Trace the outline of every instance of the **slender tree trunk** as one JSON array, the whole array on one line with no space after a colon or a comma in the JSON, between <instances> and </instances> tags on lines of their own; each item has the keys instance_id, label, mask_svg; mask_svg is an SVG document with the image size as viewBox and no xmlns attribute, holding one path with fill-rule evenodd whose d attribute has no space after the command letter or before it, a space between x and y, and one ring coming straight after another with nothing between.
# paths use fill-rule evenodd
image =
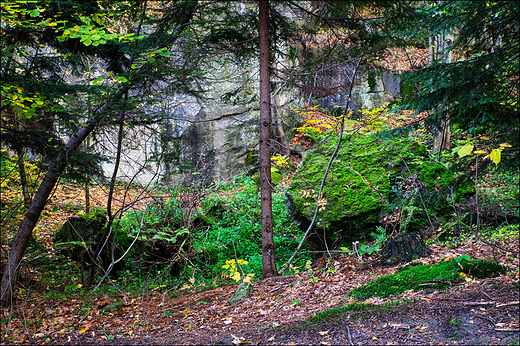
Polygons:
<instances>
[{"instance_id":1,"label":"slender tree trunk","mask_svg":"<svg viewBox=\"0 0 520 346\"><path fill-rule=\"evenodd\" d=\"M57 181L59 173L63 171L66 166L69 153L75 150L92 131L95 127L95 119L91 118L84 127L81 127L69 140L64 149L53 162L35 194L30 206L21 224L12 244L4 273L1 281L0 300L4 303L8 302L12 295L18 269L33 230L47 201L47 200Z\"/></svg>"},{"instance_id":2,"label":"slender tree trunk","mask_svg":"<svg viewBox=\"0 0 520 346\"><path fill-rule=\"evenodd\" d=\"M107 202L107 209L108 221L105 227L105 229L101 237L98 242L93 256L91 257L90 268L85 284L86 287L90 287L93 281L95 272L96 264L100 255L103 250L110 232L114 220L114 216L112 212L112 203L115 185L116 184L117 176L118 171L121 160L122 146L124 130L124 114L122 114L119 120L118 143L116 159L113 173L112 174Z\"/></svg>"},{"instance_id":3,"label":"slender tree trunk","mask_svg":"<svg viewBox=\"0 0 520 346\"><path fill-rule=\"evenodd\" d=\"M273 119L274 131L277 137L277 140L280 146L280 152L282 156L290 157L290 151L289 146L286 135L283 128L281 116L279 111L280 107L280 103L278 94L275 94L273 97L274 106L273 104Z\"/></svg>"},{"instance_id":4,"label":"slender tree trunk","mask_svg":"<svg viewBox=\"0 0 520 346\"><path fill-rule=\"evenodd\" d=\"M438 158L440 161L441 152L444 150L448 150L451 148L450 143L451 134L450 130L448 105L443 104L441 109L442 113L442 124L434 136L433 151L438 153ZM446 52L453 39L452 35L447 35L443 32L434 38L436 43L434 50L437 52L435 57L430 56L430 64L436 59L442 59L446 63L452 63L452 52Z\"/></svg>"},{"instance_id":5,"label":"slender tree trunk","mask_svg":"<svg viewBox=\"0 0 520 346\"><path fill-rule=\"evenodd\" d=\"M260 172L261 202L262 244L262 250L263 278L269 277L277 275L277 269L274 255L275 247L274 249L272 214L271 172L270 153L270 128L271 118L270 113L271 109L270 100L270 73L269 66L270 62L269 29L269 2L264 0L259 0L259 33L260 63L260 136L259 140L260 146L259 150Z\"/></svg>"},{"instance_id":6,"label":"slender tree trunk","mask_svg":"<svg viewBox=\"0 0 520 346\"><path fill-rule=\"evenodd\" d=\"M27 177L24 164L24 152L22 147L20 147L17 151L18 158L17 162L22 190L22 192L24 203L25 208L27 209L30 207L31 201L31 197L29 191L27 180Z\"/></svg>"}]
</instances>

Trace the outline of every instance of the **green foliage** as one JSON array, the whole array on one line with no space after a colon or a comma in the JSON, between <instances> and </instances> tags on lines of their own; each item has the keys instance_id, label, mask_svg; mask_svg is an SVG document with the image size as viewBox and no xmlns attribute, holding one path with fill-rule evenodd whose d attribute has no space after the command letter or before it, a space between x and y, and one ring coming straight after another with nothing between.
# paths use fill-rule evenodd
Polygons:
<instances>
[{"instance_id":1,"label":"green foliage","mask_svg":"<svg viewBox=\"0 0 520 346\"><path fill-rule=\"evenodd\" d=\"M149 252L148 256L153 256L154 251L150 249L152 242L156 248L161 241L163 251L167 251L171 260L144 270L139 265L139 270L132 266L125 269L129 273L120 276L119 281L126 286L142 284L144 279L140 271L155 275L154 280L159 284L190 281L185 288L226 282L239 272L234 257L241 260L247 277L262 277L260 205L259 196L254 181L247 177L239 177L228 183L218 183L206 188L206 193L196 210L187 210L180 202L180 190L171 191L172 197L165 199L157 198L146 213L127 214L120 222L120 232L131 237L136 235L142 222L140 246ZM285 208L283 191L276 190L273 195L274 238L277 261L282 261L288 257L296 247L302 232L296 228L288 216ZM294 264L293 271L302 266L309 257L301 254ZM134 259L130 257L127 262L131 263Z\"/></svg>"},{"instance_id":2,"label":"green foliage","mask_svg":"<svg viewBox=\"0 0 520 346\"><path fill-rule=\"evenodd\" d=\"M444 288L463 281L466 276L477 278L484 278L497 276L501 273L505 273L507 269L499 264L483 260L469 260L462 257L430 265L426 265L420 262L411 263L406 266L401 268L394 274L390 274L382 276L372 281L365 285L352 290L349 294L361 299L365 299L374 296L378 296L383 298L410 290L416 291L425 288Z\"/></svg>"},{"instance_id":3,"label":"green foliage","mask_svg":"<svg viewBox=\"0 0 520 346\"><path fill-rule=\"evenodd\" d=\"M203 239L195 239L194 244L195 248L200 249L210 261L216 264L212 270L212 275L216 275L235 250L237 258L242 258L248 261L251 272L260 278L262 273L261 250L260 202L254 180L246 178L239 178L230 184L221 187L211 195L204 199L203 204L198 216L204 219L209 228L209 230ZM277 258L290 254L297 245L297 236L300 232L292 223L286 213L282 190L273 194L274 239ZM222 194L226 194L226 198L222 198ZM305 255L299 261L304 261Z\"/></svg>"},{"instance_id":4,"label":"green foliage","mask_svg":"<svg viewBox=\"0 0 520 346\"><path fill-rule=\"evenodd\" d=\"M404 74L404 84L417 87L413 96L403 104L402 108L412 109L418 112L429 111L428 122L435 128L439 128L446 110L449 114L450 122L467 131L475 134L479 131L489 131L499 124L511 124L518 123L518 96L510 91L515 89L518 82L514 76L518 76L520 72L520 65L518 57L519 35L518 18L520 14L520 6L518 2L504 1L488 1L470 2L461 0L432 2L425 6L418 6L396 20L388 22L387 30L394 33L397 42L405 43L407 39L423 35L424 41L429 36L434 36L444 33L453 33L455 37L454 42L444 51L459 54L451 63L445 63L445 57L441 56L429 66ZM414 44L413 40L406 43Z\"/></svg>"},{"instance_id":5,"label":"green foliage","mask_svg":"<svg viewBox=\"0 0 520 346\"><path fill-rule=\"evenodd\" d=\"M380 251L386 238L386 231L383 227L379 226L376 226L376 232L371 232L370 235L371 236L375 239L375 243L369 247L368 246L364 244L359 247L358 251L360 256L361 256L366 253L369 256L376 252Z\"/></svg>"}]
</instances>

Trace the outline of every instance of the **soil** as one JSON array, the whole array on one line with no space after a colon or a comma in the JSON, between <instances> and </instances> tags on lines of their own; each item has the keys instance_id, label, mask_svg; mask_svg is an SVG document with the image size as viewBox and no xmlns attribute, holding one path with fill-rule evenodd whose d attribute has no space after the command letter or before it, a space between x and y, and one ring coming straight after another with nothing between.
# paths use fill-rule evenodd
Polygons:
<instances>
[{"instance_id":1,"label":"soil","mask_svg":"<svg viewBox=\"0 0 520 346\"><path fill-rule=\"evenodd\" d=\"M68 301L49 301L45 306L45 311L36 312L42 306L27 301L26 306L17 306L19 314L44 316L40 329L26 335L21 327L17 342L37 344L94 345L193 344L203 345L222 344L324 345L331 344L359 345L370 344L395 345L443 344L502 345L519 345L519 318L518 258L503 258L504 263L514 268L506 275L495 278L469 281L446 290L425 290L406 293L385 299L371 298L361 302L375 304L377 308L347 312L311 324L308 318L325 309L344 306L357 300L347 294L353 288L384 274L395 272L397 267L385 267L374 264L368 265L346 256L329 260L325 259L316 262L311 269L295 275L275 277L254 282L254 291L251 296L232 306L227 301L234 293L238 285L230 285L192 292L187 290L172 296L151 292L140 295L124 294L118 297L101 296L86 302L71 302L75 305L95 306L88 315L74 314L67 310ZM455 250L434 247L434 255L422 260L428 263L463 254L469 254L474 258L485 258L490 250L481 245L471 245ZM113 301L122 301L122 308L113 312L102 312Z\"/></svg>"}]
</instances>

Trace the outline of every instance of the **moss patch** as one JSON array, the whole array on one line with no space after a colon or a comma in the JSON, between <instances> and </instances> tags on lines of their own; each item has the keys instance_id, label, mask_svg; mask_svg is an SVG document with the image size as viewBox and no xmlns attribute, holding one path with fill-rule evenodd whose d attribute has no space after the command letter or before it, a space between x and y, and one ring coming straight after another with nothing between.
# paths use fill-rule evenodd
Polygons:
<instances>
[{"instance_id":1,"label":"moss patch","mask_svg":"<svg viewBox=\"0 0 520 346\"><path fill-rule=\"evenodd\" d=\"M400 269L397 273L382 276L372 281L365 285L350 291L350 295L361 299L365 299L374 296L378 296L383 298L401 293L411 289L415 291L425 288L444 288L463 281L465 276L469 276L475 278L480 278L493 277L506 272L507 268L496 263L483 260L450 260L445 262L441 262L434 265L428 265L418 262L412 263Z\"/></svg>"},{"instance_id":2,"label":"moss patch","mask_svg":"<svg viewBox=\"0 0 520 346\"><path fill-rule=\"evenodd\" d=\"M366 303L354 302L344 306L333 308L318 312L309 318L308 322L312 324L319 323L345 313L348 312L369 312L392 309L397 307L399 305L403 306L407 304L407 301L398 301L396 302L389 302L382 305L377 305L370 303ZM362 317L362 315L359 316Z\"/></svg>"}]
</instances>

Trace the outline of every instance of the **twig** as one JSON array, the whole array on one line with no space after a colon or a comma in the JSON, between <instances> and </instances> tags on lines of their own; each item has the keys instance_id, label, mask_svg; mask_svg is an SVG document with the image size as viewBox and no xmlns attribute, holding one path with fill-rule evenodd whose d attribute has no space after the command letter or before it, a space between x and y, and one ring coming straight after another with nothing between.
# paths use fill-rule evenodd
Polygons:
<instances>
[{"instance_id":1,"label":"twig","mask_svg":"<svg viewBox=\"0 0 520 346\"><path fill-rule=\"evenodd\" d=\"M492 305L496 303L493 301L491 302L464 302L463 305L472 305L470 306L479 305Z\"/></svg>"},{"instance_id":2,"label":"twig","mask_svg":"<svg viewBox=\"0 0 520 346\"><path fill-rule=\"evenodd\" d=\"M349 345L354 345L354 343L353 343L349 327L347 324L346 328L347 326L347 333Z\"/></svg>"},{"instance_id":3,"label":"twig","mask_svg":"<svg viewBox=\"0 0 520 346\"><path fill-rule=\"evenodd\" d=\"M512 302L507 303L503 304L499 304L495 306L497 307L501 307L515 305L519 305L520 303L520 301L514 301Z\"/></svg>"},{"instance_id":4,"label":"twig","mask_svg":"<svg viewBox=\"0 0 520 346\"><path fill-rule=\"evenodd\" d=\"M436 300L444 300L461 301L466 301L472 299L470 298L459 299L457 298L446 298L440 297L442 298L437 298L433 297L435 298L431 298L429 299Z\"/></svg>"}]
</instances>

